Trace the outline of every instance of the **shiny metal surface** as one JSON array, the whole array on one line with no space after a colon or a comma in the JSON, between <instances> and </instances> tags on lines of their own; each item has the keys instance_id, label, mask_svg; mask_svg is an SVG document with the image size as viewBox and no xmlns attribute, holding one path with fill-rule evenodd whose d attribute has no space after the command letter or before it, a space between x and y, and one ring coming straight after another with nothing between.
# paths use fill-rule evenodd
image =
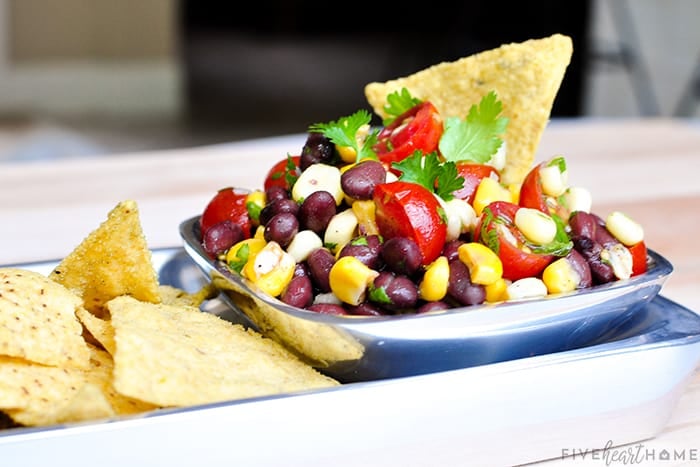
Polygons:
<instances>
[{"instance_id":1,"label":"shiny metal surface","mask_svg":"<svg viewBox=\"0 0 700 467\"><path fill-rule=\"evenodd\" d=\"M640 310L656 296L674 268L667 260L653 251L649 251L650 267L647 273L630 279L598 286L558 297L458 308L430 314L377 317L355 317L324 315L292 307L256 290L255 286L207 256L201 247L197 216L180 223L180 228L185 250L204 273L222 292L222 298L245 320L249 320L262 333L278 341L323 372L343 382L362 381L416 375L505 361L579 348L604 341L642 318Z\"/></svg>"}]
</instances>

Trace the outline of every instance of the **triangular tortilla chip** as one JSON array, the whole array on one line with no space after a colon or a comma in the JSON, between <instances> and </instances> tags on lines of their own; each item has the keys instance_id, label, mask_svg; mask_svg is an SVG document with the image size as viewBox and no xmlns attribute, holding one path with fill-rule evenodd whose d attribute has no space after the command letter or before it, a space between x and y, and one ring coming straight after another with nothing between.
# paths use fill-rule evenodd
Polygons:
<instances>
[{"instance_id":1,"label":"triangular tortilla chip","mask_svg":"<svg viewBox=\"0 0 700 467\"><path fill-rule=\"evenodd\" d=\"M48 365L83 368L89 365L89 350L82 336L82 327L75 314L81 307L81 298L65 287L50 280L38 272L13 268L0 268L0 355L22 358L32 362Z\"/></svg>"},{"instance_id":2,"label":"triangular tortilla chip","mask_svg":"<svg viewBox=\"0 0 700 467\"><path fill-rule=\"evenodd\" d=\"M384 109L387 95L404 87L415 97L433 102L443 118L454 116L464 118L472 105L480 103L481 97L494 90L503 104L503 115L510 119L504 138L507 152L506 163L501 179L505 184L520 183L532 167L539 142L550 116L552 106L573 53L573 45L570 37L558 33L549 37L508 44L451 62L443 62L408 76L383 83L376 82L370 83L365 87L365 95L370 105L379 116L386 117Z\"/></svg>"},{"instance_id":3,"label":"triangular tortilla chip","mask_svg":"<svg viewBox=\"0 0 700 467\"><path fill-rule=\"evenodd\" d=\"M152 263L152 256L143 233L136 202L130 199L121 202L109 212L107 220L85 238L74 251L64 258L48 277L67 287L82 297L86 309L98 316L103 316L106 312L104 304L116 296L129 295L139 300L156 303L160 302L158 275Z\"/></svg>"},{"instance_id":4,"label":"triangular tortilla chip","mask_svg":"<svg viewBox=\"0 0 700 467\"><path fill-rule=\"evenodd\" d=\"M115 332L116 352L114 358L114 386L121 394L161 406L184 406L337 386L337 381L324 375L302 362L276 342L253 331L192 307L139 302L127 295L108 302Z\"/></svg>"}]
</instances>

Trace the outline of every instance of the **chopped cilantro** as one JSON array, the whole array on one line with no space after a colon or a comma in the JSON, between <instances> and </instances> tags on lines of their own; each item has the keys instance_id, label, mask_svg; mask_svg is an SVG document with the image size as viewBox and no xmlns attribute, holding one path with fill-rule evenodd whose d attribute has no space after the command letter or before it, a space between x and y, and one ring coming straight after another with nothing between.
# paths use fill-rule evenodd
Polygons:
<instances>
[{"instance_id":1,"label":"chopped cilantro","mask_svg":"<svg viewBox=\"0 0 700 467\"><path fill-rule=\"evenodd\" d=\"M383 121L383 125L387 126L393 122L398 117L422 102L419 98L414 98L406 88L403 88L399 91L394 91L387 96L387 105L384 106L384 111L389 115Z\"/></svg>"},{"instance_id":2,"label":"chopped cilantro","mask_svg":"<svg viewBox=\"0 0 700 467\"><path fill-rule=\"evenodd\" d=\"M351 115L326 123L320 123L314 124L309 127L309 132L321 133L332 141L335 145L350 147L354 149L357 155L356 160L359 161L363 159L378 159L372 147L376 142L378 131L380 130L376 129L367 136L362 143L358 142L357 134L361 127L370 124L371 119L371 115L367 110L361 109Z\"/></svg>"},{"instance_id":3,"label":"chopped cilantro","mask_svg":"<svg viewBox=\"0 0 700 467\"><path fill-rule=\"evenodd\" d=\"M448 200L453 198L453 192L463 187L464 178L459 175L455 163L450 161L444 162L440 161L437 154L433 152L423 156L422 151L415 151L412 155L398 162L393 163L392 167L401 172L399 179L405 181L415 183L420 185L435 193L443 199Z\"/></svg>"},{"instance_id":4,"label":"chopped cilantro","mask_svg":"<svg viewBox=\"0 0 700 467\"><path fill-rule=\"evenodd\" d=\"M439 144L440 152L446 160L455 162L467 160L479 163L487 163L498 150L503 142L499 135L505 132L508 122L508 117L498 117L502 110L502 104L498 99L496 93L491 91L481 99L479 105L472 105L465 120L454 117L446 118L445 123L445 129Z\"/></svg>"}]
</instances>

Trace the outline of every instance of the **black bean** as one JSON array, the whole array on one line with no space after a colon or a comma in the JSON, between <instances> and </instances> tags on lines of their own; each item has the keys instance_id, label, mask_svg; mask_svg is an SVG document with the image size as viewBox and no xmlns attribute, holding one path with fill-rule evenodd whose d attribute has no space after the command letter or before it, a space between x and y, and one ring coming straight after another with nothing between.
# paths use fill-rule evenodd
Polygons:
<instances>
[{"instance_id":1,"label":"black bean","mask_svg":"<svg viewBox=\"0 0 700 467\"><path fill-rule=\"evenodd\" d=\"M225 253L231 246L243 239L243 231L240 225L234 223L230 220L225 220L213 225L203 234L202 245L207 254L214 258L221 254Z\"/></svg>"},{"instance_id":2,"label":"black bean","mask_svg":"<svg viewBox=\"0 0 700 467\"><path fill-rule=\"evenodd\" d=\"M319 163L331 163L335 157L335 144L328 138L320 133L313 132L308 134L307 139L302 149L300 157L300 168L302 171L314 164Z\"/></svg>"},{"instance_id":3,"label":"black bean","mask_svg":"<svg viewBox=\"0 0 700 467\"><path fill-rule=\"evenodd\" d=\"M590 267L586 259L575 249L571 249L566 258L567 260L576 273L579 275L580 279L577 288L584 288L592 286L592 276Z\"/></svg>"},{"instance_id":4,"label":"black bean","mask_svg":"<svg viewBox=\"0 0 700 467\"><path fill-rule=\"evenodd\" d=\"M483 286L479 284L475 284L471 282L470 273L468 268L461 260L454 260L449 263L450 271L448 289L448 295L460 304L469 306L483 303L485 300L485 290Z\"/></svg>"},{"instance_id":5,"label":"black bean","mask_svg":"<svg viewBox=\"0 0 700 467\"><path fill-rule=\"evenodd\" d=\"M319 303L317 304L312 304L305 309L316 312L323 314L342 315L346 315L349 313L340 305L328 303Z\"/></svg>"},{"instance_id":6,"label":"black bean","mask_svg":"<svg viewBox=\"0 0 700 467\"><path fill-rule=\"evenodd\" d=\"M427 302L418 307L416 311L417 314L432 312L438 311L442 311L452 308L447 302L441 301L435 301L433 302Z\"/></svg>"},{"instance_id":7,"label":"black bean","mask_svg":"<svg viewBox=\"0 0 700 467\"><path fill-rule=\"evenodd\" d=\"M465 243L465 241L458 239L452 240L447 242L443 248L442 255L447 258L448 262L453 260L458 259L458 247Z\"/></svg>"},{"instance_id":8,"label":"black bean","mask_svg":"<svg viewBox=\"0 0 700 467\"><path fill-rule=\"evenodd\" d=\"M415 241L406 237L394 237L385 241L382 246L381 252L381 256L387 267L392 271L398 274L413 275L421 266L423 258L420 249Z\"/></svg>"},{"instance_id":9,"label":"black bean","mask_svg":"<svg viewBox=\"0 0 700 467\"><path fill-rule=\"evenodd\" d=\"M343 192L352 198L356 199L365 200L371 199L376 185L386 182L386 171L383 165L379 161L373 160L365 160L342 173L341 180L341 185Z\"/></svg>"},{"instance_id":10,"label":"black bean","mask_svg":"<svg viewBox=\"0 0 700 467\"><path fill-rule=\"evenodd\" d=\"M287 189L280 186L275 185L268 188L265 193L266 195L266 199L267 205L276 200L283 199L289 199L290 195Z\"/></svg>"},{"instance_id":11,"label":"black bean","mask_svg":"<svg viewBox=\"0 0 700 467\"><path fill-rule=\"evenodd\" d=\"M298 232L299 228L299 223L296 217L290 213L280 213L272 217L265 226L264 231L264 237L267 242L276 241L282 248L286 248Z\"/></svg>"},{"instance_id":12,"label":"black bean","mask_svg":"<svg viewBox=\"0 0 700 467\"><path fill-rule=\"evenodd\" d=\"M595 284L601 284L613 281L615 277L613 268L602 260L601 255L603 247L593 239L585 236L573 236L572 241L576 250L584 257L590 268L592 279Z\"/></svg>"},{"instance_id":13,"label":"black bean","mask_svg":"<svg viewBox=\"0 0 700 467\"><path fill-rule=\"evenodd\" d=\"M341 250L338 255L339 258L345 256L354 256L364 264L370 268L378 271L382 267L382 262L380 254L381 248L381 238L377 235L370 235L368 236L361 236L354 239L345 245Z\"/></svg>"},{"instance_id":14,"label":"black bean","mask_svg":"<svg viewBox=\"0 0 700 467\"><path fill-rule=\"evenodd\" d=\"M302 229L309 229L320 235L326 229L330 220L336 213L336 204L335 199L329 191L319 190L309 195L302 203L299 209L298 217Z\"/></svg>"},{"instance_id":15,"label":"black bean","mask_svg":"<svg viewBox=\"0 0 700 467\"><path fill-rule=\"evenodd\" d=\"M418 290L416 285L409 277L402 275L397 275L391 272L383 271L379 274L370 285L368 296L369 300L382 306L394 309L404 309L414 307L418 299Z\"/></svg>"},{"instance_id":16,"label":"black bean","mask_svg":"<svg viewBox=\"0 0 700 467\"><path fill-rule=\"evenodd\" d=\"M323 293L330 292L329 277L330 270L335 263L336 260L333 254L326 248L319 248L310 253L306 261L311 279L316 288Z\"/></svg>"},{"instance_id":17,"label":"black bean","mask_svg":"<svg viewBox=\"0 0 700 467\"><path fill-rule=\"evenodd\" d=\"M300 308L305 308L309 306L313 303L313 287L310 277L303 275L298 275L293 277L289 284L283 292L280 298L284 303Z\"/></svg>"},{"instance_id":18,"label":"black bean","mask_svg":"<svg viewBox=\"0 0 700 467\"><path fill-rule=\"evenodd\" d=\"M270 201L261 209L259 219L260 224L265 226L274 215L282 213L290 213L297 216L299 211L299 205L294 200L287 198L283 198L281 199L277 199Z\"/></svg>"}]
</instances>

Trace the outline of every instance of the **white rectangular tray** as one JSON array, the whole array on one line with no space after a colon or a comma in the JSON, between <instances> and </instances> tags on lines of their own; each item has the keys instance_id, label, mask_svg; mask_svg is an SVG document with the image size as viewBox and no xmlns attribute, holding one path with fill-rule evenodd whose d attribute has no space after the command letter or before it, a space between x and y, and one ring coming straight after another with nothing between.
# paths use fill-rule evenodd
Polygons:
<instances>
[{"instance_id":1,"label":"white rectangular tray","mask_svg":"<svg viewBox=\"0 0 700 467\"><path fill-rule=\"evenodd\" d=\"M510 465L563 456L572 449L602 449L609 443L618 445L651 438L663 428L700 359L700 316L660 295L642 311L638 321L621 334L609 336L606 342L576 350L427 375L347 385L325 390L171 410L111 421L42 428L21 428L0 432L0 455L15 465L123 466L128 465L293 465L465 465Z\"/></svg>"}]
</instances>

